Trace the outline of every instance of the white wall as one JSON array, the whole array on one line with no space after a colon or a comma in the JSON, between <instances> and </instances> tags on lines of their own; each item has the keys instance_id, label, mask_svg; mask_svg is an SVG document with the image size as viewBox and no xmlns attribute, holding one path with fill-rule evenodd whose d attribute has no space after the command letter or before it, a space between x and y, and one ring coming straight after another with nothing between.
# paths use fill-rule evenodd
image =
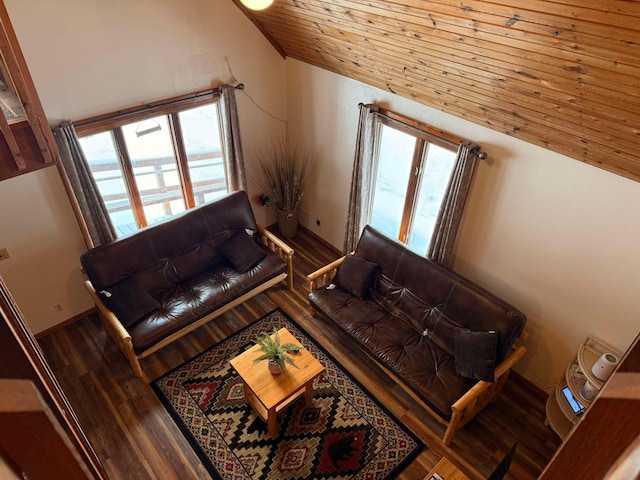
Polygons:
<instances>
[{"instance_id":1,"label":"white wall","mask_svg":"<svg viewBox=\"0 0 640 480\"><path fill-rule=\"evenodd\" d=\"M230 0L96 0L4 0L48 119L53 126L63 119L76 120L186 93L237 81L245 83L246 93L237 92L244 148L251 173L253 153L284 133L284 124L274 120L251 101L248 94L267 112L282 119L286 114L286 63L258 31ZM0 263L0 272L33 331L37 333L91 308L92 304L83 287L78 259L85 247L57 171L52 167L0 182L0 201L5 208L0 210L0 248L8 248L11 258ZM266 210L257 209L258 220L263 221ZM62 312L56 312L52 305L63 304Z\"/></svg>"},{"instance_id":2,"label":"white wall","mask_svg":"<svg viewBox=\"0 0 640 480\"><path fill-rule=\"evenodd\" d=\"M273 118L288 119L289 138L310 147L317 161L315 174L303 201L302 223L336 246L342 248L359 102L377 102L401 113L478 142L490 153L490 159L479 166L457 252L455 268L514 304L528 314L529 353L518 370L542 387L556 380L586 334L596 334L624 350L638 332L640 303L636 298L640 280L640 249L636 248L640 234L640 184L631 181L368 86L292 60L284 61L229 0L100 0L4 0L50 123L65 119L77 119L233 81L225 57L260 109L245 94L238 93L244 147L251 176L254 153L284 131L284 123ZM91 307L91 302L83 289L78 259L85 247L55 168L47 168L0 183L0 248L8 248L12 258L0 263L0 271L35 333L42 331ZM256 209L258 220L270 224L274 216L266 209ZM55 303L63 304L63 312L53 310ZM249 192L258 193L252 181Z\"/></svg>"},{"instance_id":3,"label":"white wall","mask_svg":"<svg viewBox=\"0 0 640 480\"><path fill-rule=\"evenodd\" d=\"M8 250L10 258L0 263L0 272L17 304L27 320L32 331L39 332L93 306L82 286L83 279L79 267L78 259L85 245L56 168L51 167L0 182L0 235L0 245ZM53 307L58 304L62 305L62 311L58 311Z\"/></svg>"},{"instance_id":4,"label":"white wall","mask_svg":"<svg viewBox=\"0 0 640 480\"><path fill-rule=\"evenodd\" d=\"M479 164L460 236L454 269L484 286L522 310L528 317L528 354L517 370L542 388L548 387L559 379L580 343L591 333L624 350L640 330L640 248L640 184L380 90L294 60L287 60L289 133L292 138L301 138L311 149L317 161L317 170L303 202L302 223L341 250L343 239L359 110L358 103L379 103L390 109L478 143L489 153L489 159Z\"/></svg>"}]
</instances>

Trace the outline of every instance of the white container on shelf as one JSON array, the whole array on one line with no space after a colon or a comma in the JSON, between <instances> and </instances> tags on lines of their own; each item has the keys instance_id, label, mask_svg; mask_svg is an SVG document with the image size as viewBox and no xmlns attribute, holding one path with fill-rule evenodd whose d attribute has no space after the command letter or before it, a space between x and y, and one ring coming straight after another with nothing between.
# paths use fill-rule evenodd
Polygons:
<instances>
[{"instance_id":1,"label":"white container on shelf","mask_svg":"<svg viewBox=\"0 0 640 480\"><path fill-rule=\"evenodd\" d=\"M587 380L582 388L581 393L581 395L587 400L592 400L596 395L599 389L588 381Z\"/></svg>"},{"instance_id":2,"label":"white container on shelf","mask_svg":"<svg viewBox=\"0 0 640 480\"><path fill-rule=\"evenodd\" d=\"M599 380L606 381L614 370L620 360L617 356L610 352L605 352L607 353L602 354L598 360L594 364L592 368L592 372L594 376L598 378Z\"/></svg>"}]
</instances>

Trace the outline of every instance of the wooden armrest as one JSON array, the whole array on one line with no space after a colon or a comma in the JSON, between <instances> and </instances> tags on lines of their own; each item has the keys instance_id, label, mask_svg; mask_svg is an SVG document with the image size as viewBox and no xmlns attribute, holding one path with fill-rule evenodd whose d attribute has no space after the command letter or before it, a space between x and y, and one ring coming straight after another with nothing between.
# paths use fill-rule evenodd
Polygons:
<instances>
[{"instance_id":1,"label":"wooden armrest","mask_svg":"<svg viewBox=\"0 0 640 480\"><path fill-rule=\"evenodd\" d=\"M126 329L118 319L116 315L103 303L101 298L97 294L91 282L87 279L85 285L95 303L106 330L111 337L115 340L118 346L128 360L131 366L133 373L138 377L145 378L137 355L134 350L131 336Z\"/></svg>"},{"instance_id":2,"label":"wooden armrest","mask_svg":"<svg viewBox=\"0 0 640 480\"><path fill-rule=\"evenodd\" d=\"M483 393L483 392L492 387L493 383L484 381L480 381L475 385L461 397L452 405L452 410L456 410L461 411ZM515 363L521 359L526 352L526 348L522 346L514 350L510 354L501 364L496 367L494 375L494 382L497 382L499 378L511 369Z\"/></svg>"},{"instance_id":3,"label":"wooden armrest","mask_svg":"<svg viewBox=\"0 0 640 480\"><path fill-rule=\"evenodd\" d=\"M319 287L318 279L322 279L323 284L328 283L332 276L338 268L345 260L346 256L344 256L307 275L307 279L309 283L309 288L308 290L310 294ZM310 303L309 312L311 315L315 315L315 310Z\"/></svg>"},{"instance_id":4,"label":"wooden armrest","mask_svg":"<svg viewBox=\"0 0 640 480\"><path fill-rule=\"evenodd\" d=\"M344 256L330 263L311 273L307 275L307 281L311 282L316 280L322 276L332 271L337 269L343 262L346 256Z\"/></svg>"},{"instance_id":5,"label":"wooden armrest","mask_svg":"<svg viewBox=\"0 0 640 480\"><path fill-rule=\"evenodd\" d=\"M513 350L507 358L496 368L495 373L495 378L496 380L513 367L525 354L527 350L525 346L521 346Z\"/></svg>"},{"instance_id":6,"label":"wooden armrest","mask_svg":"<svg viewBox=\"0 0 640 480\"><path fill-rule=\"evenodd\" d=\"M262 242L271 250L282 257L287 264L287 287L292 290L293 286L293 261L294 249L288 245L271 232L261 225L256 225L261 236Z\"/></svg>"},{"instance_id":7,"label":"wooden armrest","mask_svg":"<svg viewBox=\"0 0 640 480\"><path fill-rule=\"evenodd\" d=\"M292 256L294 253L294 249L288 245L283 241L271 232L261 225L258 225L258 230L262 236L266 237L266 239L274 244L281 249L283 253L287 256Z\"/></svg>"},{"instance_id":8,"label":"wooden armrest","mask_svg":"<svg viewBox=\"0 0 640 480\"><path fill-rule=\"evenodd\" d=\"M122 324L114 313L103 303L101 298L97 294L90 280L85 280L85 286L101 314L104 321L108 323L111 328L113 333L121 340L124 342L131 342L131 337L129 333Z\"/></svg>"},{"instance_id":9,"label":"wooden armrest","mask_svg":"<svg viewBox=\"0 0 640 480\"><path fill-rule=\"evenodd\" d=\"M470 420L490 401L496 398L507 378L507 374L515 363L522 358L526 351L526 347L513 347L509 356L494 370L494 382L480 381L476 384L451 406L452 414L443 438L443 443L448 446L451 442L456 431L463 426Z\"/></svg>"}]
</instances>

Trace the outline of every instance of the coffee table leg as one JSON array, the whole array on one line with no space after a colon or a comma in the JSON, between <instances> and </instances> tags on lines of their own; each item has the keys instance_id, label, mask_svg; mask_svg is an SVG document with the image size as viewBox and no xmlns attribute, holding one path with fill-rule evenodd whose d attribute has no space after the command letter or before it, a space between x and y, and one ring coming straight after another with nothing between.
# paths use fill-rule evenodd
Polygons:
<instances>
[{"instance_id":1,"label":"coffee table leg","mask_svg":"<svg viewBox=\"0 0 640 480\"><path fill-rule=\"evenodd\" d=\"M251 392L249 388L245 382L243 385L244 394L246 403L247 402L249 402L251 396Z\"/></svg>"},{"instance_id":2,"label":"coffee table leg","mask_svg":"<svg viewBox=\"0 0 640 480\"><path fill-rule=\"evenodd\" d=\"M268 410L267 416L268 432L269 436L274 437L277 433L277 415L275 409L275 408Z\"/></svg>"},{"instance_id":3,"label":"coffee table leg","mask_svg":"<svg viewBox=\"0 0 640 480\"><path fill-rule=\"evenodd\" d=\"M305 384L305 404L308 408L309 407L313 405L313 392L314 394L313 385L313 380L310 381Z\"/></svg>"}]
</instances>

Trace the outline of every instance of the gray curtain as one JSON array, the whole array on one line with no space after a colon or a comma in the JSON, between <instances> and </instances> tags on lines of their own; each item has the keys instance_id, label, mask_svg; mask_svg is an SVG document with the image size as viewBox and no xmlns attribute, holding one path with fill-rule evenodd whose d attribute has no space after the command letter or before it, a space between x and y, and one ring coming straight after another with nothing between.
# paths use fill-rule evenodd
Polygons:
<instances>
[{"instance_id":1,"label":"gray curtain","mask_svg":"<svg viewBox=\"0 0 640 480\"><path fill-rule=\"evenodd\" d=\"M221 93L220 100L220 119L223 135L223 154L227 179L228 191L246 190L247 186L239 124L238 114L235 93L235 88L229 85L223 85L219 88Z\"/></svg>"},{"instance_id":2,"label":"gray curtain","mask_svg":"<svg viewBox=\"0 0 640 480\"><path fill-rule=\"evenodd\" d=\"M453 172L439 212L427 256L433 260L447 267L451 267L453 262L453 251L458 230L460 225L464 207L477 161L476 153L478 146L472 143L466 142L459 146Z\"/></svg>"},{"instance_id":3,"label":"gray curtain","mask_svg":"<svg viewBox=\"0 0 640 480\"><path fill-rule=\"evenodd\" d=\"M373 183L373 162L377 142L376 138L377 132L377 113L380 108L376 105L360 105L360 114L353 168L344 246L344 252L348 253L355 249L364 226L369 222L372 204L371 187Z\"/></svg>"},{"instance_id":4,"label":"gray curtain","mask_svg":"<svg viewBox=\"0 0 640 480\"><path fill-rule=\"evenodd\" d=\"M100 245L116 238L116 233L103 200L98 190L97 185L91 173L78 139L74 126L71 122L66 121L53 128L53 134L58 147L63 167L73 191L84 220L86 228L93 244L88 247Z\"/></svg>"}]
</instances>

